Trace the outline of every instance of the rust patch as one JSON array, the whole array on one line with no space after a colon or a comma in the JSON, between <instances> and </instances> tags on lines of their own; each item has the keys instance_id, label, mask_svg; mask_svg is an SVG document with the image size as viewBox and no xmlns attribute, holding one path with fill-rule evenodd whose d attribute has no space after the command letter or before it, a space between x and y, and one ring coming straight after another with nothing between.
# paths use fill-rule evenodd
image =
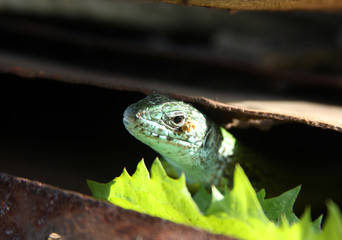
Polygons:
<instances>
[{"instance_id":1,"label":"rust patch","mask_svg":"<svg viewBox=\"0 0 342 240\"><path fill-rule=\"evenodd\" d=\"M227 237L219 235L214 235L207 232L180 225L164 220L135 212L123 209L107 202L94 199L88 196L68 191L64 191L60 189L34 181L11 176L0 172L0 239L5 240L15 239L20 240L33 239L37 240L58 239L68 240L75 239L90 240L99 239L103 240L124 239L232 239Z\"/></svg>"}]
</instances>

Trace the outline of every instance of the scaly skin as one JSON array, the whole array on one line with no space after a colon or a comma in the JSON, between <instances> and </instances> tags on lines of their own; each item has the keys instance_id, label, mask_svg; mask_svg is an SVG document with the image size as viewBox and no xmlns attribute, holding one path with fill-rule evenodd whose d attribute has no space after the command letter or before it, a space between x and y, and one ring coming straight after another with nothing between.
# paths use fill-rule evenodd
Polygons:
<instances>
[{"instance_id":1,"label":"scaly skin","mask_svg":"<svg viewBox=\"0 0 342 240\"><path fill-rule=\"evenodd\" d=\"M295 177L290 170L295 167L285 162L280 162L252 149L245 147L224 129L220 127L192 106L181 101L174 100L162 95L151 95L128 107L124 113L124 117L123 121L128 131L135 137L155 150L172 166L177 169L178 173L184 172L191 191L196 191L197 183L203 183L207 188L214 184L222 191L226 181L232 187L232 176L235 163L238 162L242 167L256 189L265 188L268 196L275 196L284 191L295 186L291 180ZM340 196L340 182L336 181L329 185L335 192L335 196ZM313 176L308 171L304 176L314 180L318 178L313 171ZM313 199L311 194L305 195L302 191L301 199ZM315 186L310 192L317 191ZM316 205L322 203L316 202Z\"/></svg>"},{"instance_id":2,"label":"scaly skin","mask_svg":"<svg viewBox=\"0 0 342 240\"><path fill-rule=\"evenodd\" d=\"M132 135L155 150L171 165L179 172L184 172L188 183L193 184L202 183L206 186L213 184L220 184L223 178L229 178L232 172L234 162L232 157L235 145L235 138L224 129L220 127L192 106L183 102L172 99L162 95L155 94L147 97L134 104L130 105L125 111L123 121L126 128Z\"/></svg>"}]
</instances>

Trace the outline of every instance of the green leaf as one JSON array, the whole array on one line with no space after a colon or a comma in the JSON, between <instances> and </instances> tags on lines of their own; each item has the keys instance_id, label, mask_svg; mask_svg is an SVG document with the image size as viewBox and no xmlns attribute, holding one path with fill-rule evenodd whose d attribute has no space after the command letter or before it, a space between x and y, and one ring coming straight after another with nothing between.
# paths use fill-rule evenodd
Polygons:
<instances>
[{"instance_id":1,"label":"green leaf","mask_svg":"<svg viewBox=\"0 0 342 240\"><path fill-rule=\"evenodd\" d=\"M265 199L266 194L264 189L263 189L257 193L257 196L262 207L267 217L274 222L278 224L280 224L281 219L283 215L285 215L287 220L290 224L297 222L298 222L298 218L293 212L293 206L301 188L300 186L297 187L292 189L284 193L277 197L268 199Z\"/></svg>"},{"instance_id":2,"label":"green leaf","mask_svg":"<svg viewBox=\"0 0 342 240\"><path fill-rule=\"evenodd\" d=\"M319 230L321 230L321 226L323 218L323 215L320 215L313 223L314 229Z\"/></svg>"},{"instance_id":3,"label":"green leaf","mask_svg":"<svg viewBox=\"0 0 342 240\"><path fill-rule=\"evenodd\" d=\"M253 188L247 177L244 173L241 167L238 164L235 169L234 176L234 186L232 190L226 194L222 200L218 199L218 200L213 199L212 203L207 212L207 214L215 214L221 212L227 213L232 217L237 217L240 219L247 220L251 218L255 218L265 223L269 221L264 213ZM213 188L213 192L219 191L214 188Z\"/></svg>"},{"instance_id":4,"label":"green leaf","mask_svg":"<svg viewBox=\"0 0 342 240\"><path fill-rule=\"evenodd\" d=\"M106 184L100 184L96 187L94 182L89 181L88 183L94 196L103 199L104 196L107 196L107 200L121 207L164 218L173 221L190 225L194 222L200 222L201 214L196 204L193 200L186 186L184 174L178 179L173 179L167 176L159 160L157 158L153 164L151 170L151 178L143 160L138 164L136 172L131 177L125 169L121 176Z\"/></svg>"},{"instance_id":5,"label":"green leaf","mask_svg":"<svg viewBox=\"0 0 342 240\"><path fill-rule=\"evenodd\" d=\"M318 239L337 240L341 240L342 238L342 216L340 211L337 205L332 202L328 202L328 216L325 223L323 227L323 230Z\"/></svg>"},{"instance_id":6,"label":"green leaf","mask_svg":"<svg viewBox=\"0 0 342 240\"><path fill-rule=\"evenodd\" d=\"M212 197L211 194L208 193L203 185L204 184L201 184L198 191L193 197L194 200L198 206L200 210L204 213L209 208L211 201Z\"/></svg>"},{"instance_id":7,"label":"green leaf","mask_svg":"<svg viewBox=\"0 0 342 240\"><path fill-rule=\"evenodd\" d=\"M342 239L342 218L337 206L331 203L329 205L329 216L324 226L323 231L319 231L312 222L309 210L307 210L301 219L296 221L291 220L291 211L294 200L300 190L296 188L274 199L265 199L265 193L259 193L259 199L243 170L238 164L235 169L234 180L234 187L223 195L214 187L211 195L206 192L204 188L200 188L199 192L195 195L196 203L187 189L184 175L177 179L170 178L165 172L159 160L157 158L152 166L150 175L143 161L138 164L136 172L131 176L124 170L121 176L106 184L102 184L91 181L88 184L94 196L102 199L106 199L115 204L124 208L134 210L154 216L195 227L204 229L214 233L222 234L240 239L258 239L269 240L273 239L294 240L319 240ZM281 218L279 226L270 220L265 213L259 201L264 204L264 209L268 209L276 219ZM281 210L277 210L278 203ZM285 204L286 200L291 203Z\"/></svg>"},{"instance_id":8,"label":"green leaf","mask_svg":"<svg viewBox=\"0 0 342 240\"><path fill-rule=\"evenodd\" d=\"M112 185L114 184L114 181L106 184L98 183L93 181L87 180L88 187L89 187L91 192L93 196L93 197L105 200L107 200L110 192L111 186Z\"/></svg>"}]
</instances>

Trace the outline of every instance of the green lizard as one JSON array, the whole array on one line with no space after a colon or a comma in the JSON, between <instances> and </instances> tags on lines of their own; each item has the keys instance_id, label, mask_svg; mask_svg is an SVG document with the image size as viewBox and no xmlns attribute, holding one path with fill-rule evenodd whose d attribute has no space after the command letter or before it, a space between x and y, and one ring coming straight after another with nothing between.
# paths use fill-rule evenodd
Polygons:
<instances>
[{"instance_id":1,"label":"green lizard","mask_svg":"<svg viewBox=\"0 0 342 240\"><path fill-rule=\"evenodd\" d=\"M169 98L163 95L154 94L146 97L138 102L129 106L125 111L123 121L126 128L135 138L146 144L159 153L169 164L175 168L178 173L184 172L188 183L194 185L201 183L208 187L213 184L219 186L223 186L224 182L231 179L235 163L245 156L245 154L241 154L241 149L233 136L223 128L212 121L205 115L189 104Z\"/></svg>"}]
</instances>

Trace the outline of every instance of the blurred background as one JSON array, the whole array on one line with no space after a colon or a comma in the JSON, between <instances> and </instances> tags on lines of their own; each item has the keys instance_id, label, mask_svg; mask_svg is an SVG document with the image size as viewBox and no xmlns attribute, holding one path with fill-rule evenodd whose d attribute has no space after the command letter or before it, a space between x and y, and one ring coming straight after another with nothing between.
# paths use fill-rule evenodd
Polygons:
<instances>
[{"instance_id":1,"label":"blurred background","mask_svg":"<svg viewBox=\"0 0 342 240\"><path fill-rule=\"evenodd\" d=\"M86 179L107 182L120 174L125 166L131 174L142 157L150 164L156 154L129 135L123 127L122 116L124 108L145 96L133 89L132 84L176 92L201 92L202 96L226 96L233 100L278 100L307 101L340 107L342 103L342 14L337 12L254 12L240 11L236 12L200 7L192 7L155 2L90 0L0 0L0 108L2 113L0 120L0 171L88 194ZM331 198L342 205L342 197L338 189L342 189L342 181L339 175L341 164L340 148L342 141L342 134L336 131L310 127L302 124L287 123L262 131L255 129L232 129L233 133L249 145L285 161L295 169L289 181L291 188L303 183L303 197L299 201L296 211L300 214L306 204L311 204L315 217L325 211L325 200ZM90 75L102 83L103 89L87 85L87 79ZM117 90L107 89L105 82L108 78L121 83ZM85 85L70 84L71 79L83 80ZM215 120L225 122L219 114L212 114ZM300 176L299 180L291 180L296 175Z\"/></svg>"}]
</instances>

